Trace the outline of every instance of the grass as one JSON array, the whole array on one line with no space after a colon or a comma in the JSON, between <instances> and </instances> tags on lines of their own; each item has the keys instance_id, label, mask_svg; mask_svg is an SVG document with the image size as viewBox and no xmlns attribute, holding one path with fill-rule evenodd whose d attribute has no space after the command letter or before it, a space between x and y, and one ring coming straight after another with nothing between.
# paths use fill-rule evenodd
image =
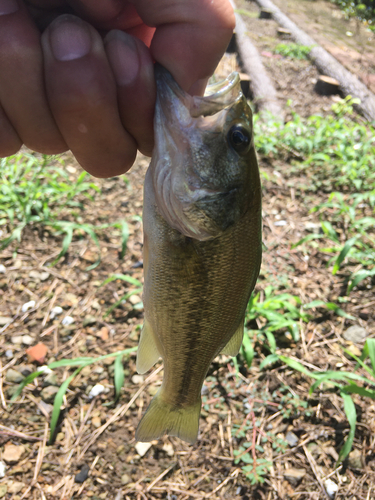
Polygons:
<instances>
[{"instance_id":1,"label":"grass","mask_svg":"<svg viewBox=\"0 0 375 500\"><path fill-rule=\"evenodd\" d=\"M84 171L72 182L68 172L64 168L62 160L53 159L46 156L39 156L28 153L21 153L0 160L0 166L2 174L2 181L0 187L0 225L3 229L0 234L0 249L5 248L15 241L21 243L23 232L27 226L49 231L58 236L63 236L61 251L54 263L65 255L74 237L84 234L90 237L95 244L100 249L97 233L105 228L112 227L119 229L121 233L122 246L121 257L124 254L128 237L128 228L125 221L121 221L110 224L94 225L82 223L81 213L84 208L82 196L93 202L95 194L100 193L100 188L92 182L87 180L88 174ZM100 261L100 256L97 261L87 269L95 268ZM1 239L4 233L9 235ZM66 221L64 217L71 219Z\"/></svg>"},{"instance_id":2,"label":"grass","mask_svg":"<svg viewBox=\"0 0 375 500\"><path fill-rule=\"evenodd\" d=\"M308 59L309 54L311 50L311 47L289 42L290 43L280 43L275 47L274 52L288 58L297 59L301 60L304 59Z\"/></svg>"},{"instance_id":3,"label":"grass","mask_svg":"<svg viewBox=\"0 0 375 500\"><path fill-rule=\"evenodd\" d=\"M363 21L367 26L370 30L375 31L375 4L374 0L331 0L331 2L337 4L345 14L349 17L356 17Z\"/></svg>"},{"instance_id":4,"label":"grass","mask_svg":"<svg viewBox=\"0 0 375 500\"><path fill-rule=\"evenodd\" d=\"M138 349L135 347L97 357L85 357L70 359L64 359L52 362L41 370L36 371L27 376L17 388L10 401L15 401L21 393L25 386L31 383L36 379L44 375L51 370L62 367L77 367L71 375L67 377L61 385L54 399L54 403L50 423L50 442L52 442L55 435L56 428L60 415L64 397L65 396L70 384L83 368L102 361L109 358L114 357L114 386L115 388L114 403L118 400L125 378L124 374L123 359Z\"/></svg>"},{"instance_id":5,"label":"grass","mask_svg":"<svg viewBox=\"0 0 375 500\"><path fill-rule=\"evenodd\" d=\"M364 280L368 278L374 279L375 275L375 189L373 191L351 195L345 195L339 192L332 192L327 201L312 208L311 211L319 214L321 222L321 234L313 233L303 238L294 245L294 247L308 243L308 244L318 246L320 252L332 255L327 265L332 267L332 274L334 275L345 266L354 267L355 271L350 271L346 279L347 285L347 294ZM317 239L324 242L324 247L316 243Z\"/></svg>"},{"instance_id":6,"label":"grass","mask_svg":"<svg viewBox=\"0 0 375 500\"><path fill-rule=\"evenodd\" d=\"M296 159L290 172L306 173L309 180L305 187L306 190L331 192L335 190L354 192L361 190L369 191L375 189L375 127L368 124L354 122L351 118L353 107L356 101L349 97L332 106L332 113L326 117L315 115L305 119L292 112L292 120L284 124L272 119L266 123L262 123L257 115L254 121L256 147L259 154L272 159Z\"/></svg>"}]
</instances>

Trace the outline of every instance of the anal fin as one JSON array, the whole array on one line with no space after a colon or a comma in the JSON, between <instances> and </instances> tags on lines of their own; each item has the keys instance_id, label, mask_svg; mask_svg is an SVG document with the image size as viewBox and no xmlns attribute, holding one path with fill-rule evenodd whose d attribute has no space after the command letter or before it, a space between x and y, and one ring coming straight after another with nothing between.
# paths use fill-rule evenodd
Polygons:
<instances>
[{"instance_id":1,"label":"anal fin","mask_svg":"<svg viewBox=\"0 0 375 500\"><path fill-rule=\"evenodd\" d=\"M156 345L153 331L149 322L145 319L143 327L141 333L139 344L137 352L136 367L138 373L142 374L146 372L157 362L161 355Z\"/></svg>"},{"instance_id":2,"label":"anal fin","mask_svg":"<svg viewBox=\"0 0 375 500\"><path fill-rule=\"evenodd\" d=\"M233 357L237 355L241 347L243 339L244 329L244 319L242 319L238 328L229 341L219 354L221 354Z\"/></svg>"}]
</instances>

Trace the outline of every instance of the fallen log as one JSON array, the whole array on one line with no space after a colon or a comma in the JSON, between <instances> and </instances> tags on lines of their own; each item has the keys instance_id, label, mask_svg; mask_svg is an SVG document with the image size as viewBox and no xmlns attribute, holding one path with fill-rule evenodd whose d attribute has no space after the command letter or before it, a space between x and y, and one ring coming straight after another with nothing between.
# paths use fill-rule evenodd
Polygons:
<instances>
[{"instance_id":1,"label":"fallen log","mask_svg":"<svg viewBox=\"0 0 375 500\"><path fill-rule=\"evenodd\" d=\"M292 21L270 0L255 0L261 9L267 9L272 11L273 17L276 22L284 28L290 31L293 37L299 44L311 47L309 57L313 62L321 73L334 79L339 82L341 92L345 95L350 95L353 97L358 98L361 102L355 105L356 109L369 121L375 121L375 96L358 78L345 68L331 55L327 51L317 44L315 40L302 30Z\"/></svg>"},{"instance_id":2,"label":"fallen log","mask_svg":"<svg viewBox=\"0 0 375 500\"><path fill-rule=\"evenodd\" d=\"M245 70L250 78L252 91L256 107L261 114L267 112L283 121L284 115L283 110L277 97L276 91L264 67L260 56L256 48L252 43L247 35L247 31L246 26L240 15L236 12L236 23L235 34L238 51ZM234 9L236 10L233 0L231 0Z\"/></svg>"}]
</instances>

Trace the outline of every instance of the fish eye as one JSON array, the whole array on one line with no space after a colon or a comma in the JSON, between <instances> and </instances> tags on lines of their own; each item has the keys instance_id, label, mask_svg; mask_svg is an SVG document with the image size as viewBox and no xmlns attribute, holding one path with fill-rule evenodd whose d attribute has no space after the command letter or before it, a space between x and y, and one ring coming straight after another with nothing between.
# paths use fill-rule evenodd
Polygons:
<instances>
[{"instance_id":1,"label":"fish eye","mask_svg":"<svg viewBox=\"0 0 375 500\"><path fill-rule=\"evenodd\" d=\"M251 135L248 129L241 125L236 124L232 126L229 131L227 137L229 143L236 152L240 154L247 152L250 146L251 142Z\"/></svg>"}]
</instances>

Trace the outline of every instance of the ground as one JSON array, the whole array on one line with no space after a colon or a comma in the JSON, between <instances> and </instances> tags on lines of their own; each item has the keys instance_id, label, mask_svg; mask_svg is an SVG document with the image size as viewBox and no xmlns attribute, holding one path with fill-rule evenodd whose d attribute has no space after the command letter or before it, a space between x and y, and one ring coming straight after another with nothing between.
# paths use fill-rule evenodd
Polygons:
<instances>
[{"instance_id":1,"label":"ground","mask_svg":"<svg viewBox=\"0 0 375 500\"><path fill-rule=\"evenodd\" d=\"M159 362L146 376L136 375L134 350L122 356L124 382L117 402L114 387L121 371L114 367L115 355L85 367L72 380L64 396L56 431L50 441L49 428L56 388L74 372L75 367L67 366L55 369L52 374L38 376L14 402L10 401L20 379L37 369L38 364L27 358L26 349L40 342L49 348L42 364L85 357L93 358L137 347L143 316L141 297L142 271L142 192L144 176L149 160L141 155L127 176L104 180L91 179L101 192L90 191L92 199L79 195L80 206L62 208L58 219L102 227L97 230L101 259L98 266L99 248L80 226L66 254L52 266L62 247L63 237L47 225L31 224L24 229L21 244L14 242L0 252L0 394L1 400L0 463L7 465L0 483L0 499L151 499L186 500L196 498L225 499L330 498L330 479L338 489L336 498L369 499L374 496L375 466L374 440L375 406L371 399L353 395L358 420L352 452L344 463L336 466L338 455L350 430L342 399L333 386L322 386L310 395L311 378L278 361L261 369L260 364L270 354L266 312L248 320L246 325L255 353L252 362L239 355L237 361L221 356L213 362L204 386L199 438L194 446L169 437L152 442L148 450L136 447L134 435L139 419L162 381L162 366ZM258 152L263 184L264 255L261 274L255 291L262 303L281 294L289 294L285 302L300 311L300 305L319 300L340 305L343 317L324 307L312 307L309 319L301 313L296 320L299 340L284 327L274 332L279 354L299 362L306 370L354 370L355 362L342 348L360 356L364 340L348 340L348 327L358 325L369 339L375 334L374 285L368 278L346 295L347 273L355 270L353 265L333 275L328 255L316 245L292 246L320 225L319 212L311 213L309 209L328 200L330 183L314 186L315 176L295 166L300 154L285 146L285 155ZM273 51L278 42L274 21L258 21L256 4L243 2L250 34L272 76L279 95L292 119L294 111L304 117L317 113L328 115L339 97L318 96L313 89L318 72L308 61L278 57ZM49 162L63 164L72 185L76 182L81 170L72 157L67 155ZM121 227L103 227L125 219L129 231L125 255L121 258ZM227 53L219 69L219 76L239 67L235 55ZM93 398L90 390L99 383L105 390ZM289 318L285 304L277 310ZM328 32L318 18L322 36ZM71 325L62 324L65 317L73 318ZM324 2L301 1L302 6ZM298 19L303 29L304 13ZM287 6L292 12L292 1Z\"/></svg>"}]
</instances>

